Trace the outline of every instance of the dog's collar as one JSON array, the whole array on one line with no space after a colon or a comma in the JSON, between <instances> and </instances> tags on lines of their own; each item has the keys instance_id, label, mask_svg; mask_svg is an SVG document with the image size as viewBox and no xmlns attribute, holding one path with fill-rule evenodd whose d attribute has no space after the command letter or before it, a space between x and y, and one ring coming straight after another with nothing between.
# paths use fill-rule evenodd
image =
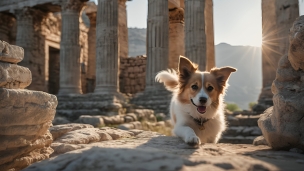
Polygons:
<instances>
[{"instance_id":1,"label":"dog's collar","mask_svg":"<svg viewBox=\"0 0 304 171\"><path fill-rule=\"evenodd\" d=\"M199 127L200 130L204 130L205 129L204 124L211 119L202 118L198 119L193 117L190 115L194 121Z\"/></svg>"}]
</instances>

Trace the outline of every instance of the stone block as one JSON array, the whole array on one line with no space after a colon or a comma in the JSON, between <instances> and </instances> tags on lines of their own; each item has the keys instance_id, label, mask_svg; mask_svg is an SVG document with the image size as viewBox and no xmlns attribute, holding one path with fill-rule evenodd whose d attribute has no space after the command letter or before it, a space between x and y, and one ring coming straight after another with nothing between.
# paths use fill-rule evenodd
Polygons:
<instances>
[{"instance_id":1,"label":"stone block","mask_svg":"<svg viewBox=\"0 0 304 171\"><path fill-rule=\"evenodd\" d=\"M89 124L95 126L93 127L104 126L104 121L102 117L100 116L83 115L82 115L81 115L78 120L78 122L85 124Z\"/></svg>"},{"instance_id":2,"label":"stone block","mask_svg":"<svg viewBox=\"0 0 304 171\"><path fill-rule=\"evenodd\" d=\"M0 62L0 86L1 88L20 89L18 88L22 89L30 85L32 81L32 78L31 71L27 68L13 64L8 63ZM1 41L0 43L1 45Z\"/></svg>"},{"instance_id":3,"label":"stone block","mask_svg":"<svg viewBox=\"0 0 304 171\"><path fill-rule=\"evenodd\" d=\"M24 57L24 52L23 48L19 47L20 46L10 45L9 43L0 40L0 61L12 63L16 64L17 63L22 61Z\"/></svg>"},{"instance_id":4,"label":"stone block","mask_svg":"<svg viewBox=\"0 0 304 171\"><path fill-rule=\"evenodd\" d=\"M49 129L51 134L52 134L54 140L55 140L68 132L80 129L87 128L95 128L91 125L87 124L82 124L70 123L72 124L68 124L58 125L54 126Z\"/></svg>"},{"instance_id":5,"label":"stone block","mask_svg":"<svg viewBox=\"0 0 304 171\"><path fill-rule=\"evenodd\" d=\"M49 131L48 131L42 136L36 137L36 140L28 141L27 142L28 146L20 146L17 148L13 147L15 146L9 145L8 149L1 148L0 153L1 153L0 157L0 170L6 170L13 169L19 170L27 166L31 163L44 159L49 157L49 156L53 151L54 150L48 148L52 142L53 140L51 135ZM20 138L20 141L22 141L22 138ZM16 145L16 142L12 142L15 143ZM3 138L2 136L1 139ZM5 143L8 144L10 143ZM2 147L2 143L1 146Z\"/></svg>"},{"instance_id":6,"label":"stone block","mask_svg":"<svg viewBox=\"0 0 304 171\"><path fill-rule=\"evenodd\" d=\"M76 144L90 144L88 143L103 141L112 140L112 138L106 131L98 129L99 128L83 128L85 129L80 129L68 132L59 138L55 141L53 142L57 143Z\"/></svg>"},{"instance_id":7,"label":"stone block","mask_svg":"<svg viewBox=\"0 0 304 171\"><path fill-rule=\"evenodd\" d=\"M25 125L37 125L45 123L49 121L53 120L56 111L57 101L56 96L52 95L42 92L38 91L22 90L16 90L10 89L0 88L0 124L3 128L4 126Z\"/></svg>"},{"instance_id":8,"label":"stone block","mask_svg":"<svg viewBox=\"0 0 304 171\"><path fill-rule=\"evenodd\" d=\"M115 125L122 124L124 122L124 118L118 115L114 116L106 117L108 116L102 116L102 117L104 121L105 125Z\"/></svg>"},{"instance_id":9,"label":"stone block","mask_svg":"<svg viewBox=\"0 0 304 171\"><path fill-rule=\"evenodd\" d=\"M114 128L106 127L102 127L104 128L100 128L100 130L104 131L111 136L113 140L114 140L122 138L129 138L135 135L131 132L127 131Z\"/></svg>"},{"instance_id":10,"label":"stone block","mask_svg":"<svg viewBox=\"0 0 304 171\"><path fill-rule=\"evenodd\" d=\"M8 126L6 127L0 126L0 136L3 135L15 135L13 136L22 135L29 136L31 135L40 136L44 134L49 128L52 124L51 120L50 122L49 120L48 122L36 125L20 125Z\"/></svg>"}]
</instances>

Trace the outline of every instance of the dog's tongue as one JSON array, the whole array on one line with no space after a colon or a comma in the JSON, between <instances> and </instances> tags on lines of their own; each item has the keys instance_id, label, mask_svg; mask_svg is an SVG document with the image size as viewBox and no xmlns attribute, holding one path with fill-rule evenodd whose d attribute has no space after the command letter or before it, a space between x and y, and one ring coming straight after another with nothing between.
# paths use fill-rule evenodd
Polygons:
<instances>
[{"instance_id":1,"label":"dog's tongue","mask_svg":"<svg viewBox=\"0 0 304 171\"><path fill-rule=\"evenodd\" d=\"M197 109L198 112L202 114L206 112L206 106L198 106Z\"/></svg>"}]
</instances>

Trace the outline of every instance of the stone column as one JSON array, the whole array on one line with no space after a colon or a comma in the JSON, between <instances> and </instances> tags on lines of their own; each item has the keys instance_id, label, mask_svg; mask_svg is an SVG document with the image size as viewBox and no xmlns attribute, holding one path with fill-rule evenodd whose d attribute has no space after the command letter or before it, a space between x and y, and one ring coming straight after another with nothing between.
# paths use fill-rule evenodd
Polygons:
<instances>
[{"instance_id":1,"label":"stone column","mask_svg":"<svg viewBox=\"0 0 304 171\"><path fill-rule=\"evenodd\" d=\"M184 9L180 8L172 8L174 9L169 9L169 59L168 68L178 69L179 57L180 55L185 56L184 31Z\"/></svg>"},{"instance_id":2,"label":"stone column","mask_svg":"<svg viewBox=\"0 0 304 171\"><path fill-rule=\"evenodd\" d=\"M17 18L17 28L16 45L20 46L20 47L24 48L24 60L18 64L22 66L27 67L31 70L32 74L32 80L33 78L32 84L27 88L32 90L47 91L45 84L45 74L44 70L45 66L45 61L44 59L45 53L44 49L45 45L45 37L42 33L41 28L41 24L46 14L41 11L40 10L28 7L27 7L14 11Z\"/></svg>"},{"instance_id":3,"label":"stone column","mask_svg":"<svg viewBox=\"0 0 304 171\"><path fill-rule=\"evenodd\" d=\"M89 92L93 92L95 87L96 71L96 18L97 12L90 12L92 13L87 13L88 18L89 16L90 22L90 26L88 34L88 61L87 86L87 91Z\"/></svg>"},{"instance_id":4,"label":"stone column","mask_svg":"<svg viewBox=\"0 0 304 171\"><path fill-rule=\"evenodd\" d=\"M187 57L192 61L198 64L199 65L199 69L203 71L206 69L206 44L205 23L205 1L203 0L185 0L185 53L186 57Z\"/></svg>"},{"instance_id":5,"label":"stone column","mask_svg":"<svg viewBox=\"0 0 304 171\"><path fill-rule=\"evenodd\" d=\"M110 94L118 92L119 88L118 83L119 55L118 29L118 0L99 0L98 3L97 17L96 48L96 84L95 93L103 93Z\"/></svg>"},{"instance_id":6,"label":"stone column","mask_svg":"<svg viewBox=\"0 0 304 171\"><path fill-rule=\"evenodd\" d=\"M68 94L82 94L81 83L81 75L80 56L79 33L80 35L79 24L79 20L80 12L83 6L84 6L84 2L80 0L67 0L62 2L62 13L61 11L62 19L61 39L60 46L60 84L59 95Z\"/></svg>"},{"instance_id":7,"label":"stone column","mask_svg":"<svg viewBox=\"0 0 304 171\"><path fill-rule=\"evenodd\" d=\"M127 58L128 56L128 35L127 18L126 1L127 0L119 0L118 20L119 26L119 47L120 47L119 51L119 56L122 57Z\"/></svg>"},{"instance_id":8,"label":"stone column","mask_svg":"<svg viewBox=\"0 0 304 171\"><path fill-rule=\"evenodd\" d=\"M293 21L299 16L298 0L288 0L290 1L282 0L275 0L277 1L269 0L262 0L262 33L263 37L262 52L262 70L263 80L262 91L259 98L259 104L264 105L264 108L260 108L263 112L267 107L272 105L272 98L271 87L272 83L275 78L279 59L280 59L283 54L287 53L289 41L288 37L289 29L292 25Z\"/></svg>"},{"instance_id":9,"label":"stone column","mask_svg":"<svg viewBox=\"0 0 304 171\"><path fill-rule=\"evenodd\" d=\"M205 0L205 21L206 27L205 25L206 31L206 61L207 59L206 66L206 70L209 71L214 67L215 67L215 56L214 37L214 33L213 14L213 0Z\"/></svg>"},{"instance_id":10,"label":"stone column","mask_svg":"<svg viewBox=\"0 0 304 171\"><path fill-rule=\"evenodd\" d=\"M10 43L11 43L10 36L10 32L12 28L15 21L15 20L12 16L2 13L0 13L0 40Z\"/></svg>"},{"instance_id":11,"label":"stone column","mask_svg":"<svg viewBox=\"0 0 304 171\"><path fill-rule=\"evenodd\" d=\"M163 85L155 82L155 76L159 71L164 70L168 68L169 43L169 22L168 1L166 0L148 0L148 6L147 41L147 55L146 78L146 86L145 91L151 91L163 88Z\"/></svg>"}]
</instances>

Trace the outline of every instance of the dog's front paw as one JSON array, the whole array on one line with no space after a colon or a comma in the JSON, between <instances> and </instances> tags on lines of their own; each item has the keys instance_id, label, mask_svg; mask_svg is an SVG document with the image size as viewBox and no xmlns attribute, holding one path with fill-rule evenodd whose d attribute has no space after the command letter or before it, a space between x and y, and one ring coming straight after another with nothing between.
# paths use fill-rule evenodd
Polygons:
<instances>
[{"instance_id":1,"label":"dog's front paw","mask_svg":"<svg viewBox=\"0 0 304 171\"><path fill-rule=\"evenodd\" d=\"M186 137L185 140L186 143L191 146L196 146L201 144L199 137L198 137L195 135L190 135Z\"/></svg>"}]
</instances>

